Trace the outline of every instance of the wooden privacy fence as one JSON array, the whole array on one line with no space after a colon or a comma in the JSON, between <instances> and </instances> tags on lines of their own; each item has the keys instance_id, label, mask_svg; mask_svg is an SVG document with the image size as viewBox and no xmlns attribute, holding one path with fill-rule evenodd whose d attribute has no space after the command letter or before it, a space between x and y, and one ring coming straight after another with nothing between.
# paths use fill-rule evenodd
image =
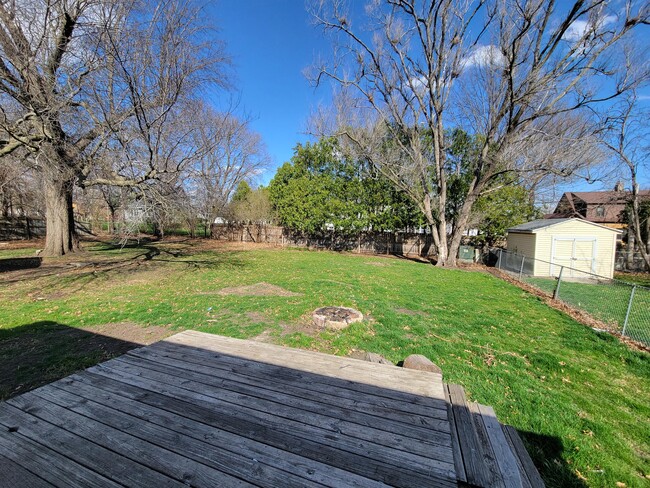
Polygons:
<instances>
[{"instance_id":1,"label":"wooden privacy fence","mask_svg":"<svg viewBox=\"0 0 650 488\"><path fill-rule=\"evenodd\" d=\"M248 242L263 243L285 247L299 247L372 254L406 254L428 256L432 250L431 234L400 232L362 232L356 235L342 235L334 231L327 231L317 234L304 234L291 231L283 227L263 224L212 224L212 238L233 242Z\"/></svg>"},{"instance_id":2,"label":"wooden privacy fence","mask_svg":"<svg viewBox=\"0 0 650 488\"><path fill-rule=\"evenodd\" d=\"M45 221L42 219L36 219L25 217L12 217L8 218L0 218L0 240L10 240L31 239L37 237L41 237L45 236Z\"/></svg>"}]
</instances>

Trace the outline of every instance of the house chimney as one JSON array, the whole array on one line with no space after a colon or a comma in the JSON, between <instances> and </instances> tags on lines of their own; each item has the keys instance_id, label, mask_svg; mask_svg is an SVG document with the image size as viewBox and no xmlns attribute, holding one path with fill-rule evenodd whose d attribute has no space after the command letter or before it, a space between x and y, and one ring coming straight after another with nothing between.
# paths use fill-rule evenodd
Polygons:
<instances>
[{"instance_id":1,"label":"house chimney","mask_svg":"<svg viewBox=\"0 0 650 488\"><path fill-rule=\"evenodd\" d=\"M624 191L624 186L622 181L620 179L616 184L613 191L622 192Z\"/></svg>"}]
</instances>

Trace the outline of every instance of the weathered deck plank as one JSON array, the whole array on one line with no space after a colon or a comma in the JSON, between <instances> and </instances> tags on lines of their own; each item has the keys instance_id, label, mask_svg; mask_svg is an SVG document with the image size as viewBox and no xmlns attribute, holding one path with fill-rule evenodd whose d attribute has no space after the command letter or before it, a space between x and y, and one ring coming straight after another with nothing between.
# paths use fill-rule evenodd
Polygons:
<instances>
[{"instance_id":1,"label":"weathered deck plank","mask_svg":"<svg viewBox=\"0 0 650 488\"><path fill-rule=\"evenodd\" d=\"M180 349L161 342L148 347L131 350L128 355L176 366L180 368L203 372L217 376L227 376L249 384L263 384L267 388L317 400L330 405L351 406L367 413L394 420L419 425L429 418L441 420L443 424L448 424L445 404L437 399L425 406L408 402L403 399L398 400L380 395L383 391L371 392L366 388L362 391L351 389L347 382L327 379L315 374L284 367L248 361L235 356L219 357L220 361L214 361L215 357L214 353L191 347ZM352 387L359 387L352 382Z\"/></svg>"},{"instance_id":2,"label":"weathered deck plank","mask_svg":"<svg viewBox=\"0 0 650 488\"><path fill-rule=\"evenodd\" d=\"M205 449L221 458L237 463L242 462L239 458L268 466L273 466L283 471L285 477L289 471L299 478L294 481L300 485L305 480L313 481L328 486L342 486L346 484L359 487L374 488L387 485L352 474L335 467L316 461L237 435L166 410L141 403L131 398L128 391L118 390L114 393L105 388L100 389L93 385L93 380L85 376L74 375L51 386L69 392L118 412L122 412L142 421L167 428L190 438L200 446L209 445ZM287 478L285 485L295 482Z\"/></svg>"},{"instance_id":3,"label":"weathered deck plank","mask_svg":"<svg viewBox=\"0 0 650 488\"><path fill-rule=\"evenodd\" d=\"M121 484L151 488L164 487L182 487L184 484L145 466L129 458L118 454L109 449L104 448L80 436L36 418L31 415L5 403L0 405L0 424L10 428L16 428L18 432L38 444L44 445L76 463L85 466L88 470L96 471Z\"/></svg>"},{"instance_id":4,"label":"weathered deck plank","mask_svg":"<svg viewBox=\"0 0 650 488\"><path fill-rule=\"evenodd\" d=\"M353 486L372 488L383 486L457 486L445 395L440 375L286 348L187 331L158 344L138 350L0 404L0 469L8 472L6 479L25 480L25 486L184 486Z\"/></svg>"},{"instance_id":5,"label":"weathered deck plank","mask_svg":"<svg viewBox=\"0 0 650 488\"><path fill-rule=\"evenodd\" d=\"M193 347L224 354L241 357L266 364L285 366L292 364L300 364L300 371L316 373L321 376L351 381L359 391L363 390L363 385L377 386L384 390L384 394L400 400L409 401L418 400L428 405L432 399L445 400L441 374L405 369L400 369L398 374L393 366L369 362L310 351L306 351L251 341L244 341L224 337L217 343L204 341L204 334L193 331L186 331L166 339L165 342Z\"/></svg>"},{"instance_id":6,"label":"weathered deck plank","mask_svg":"<svg viewBox=\"0 0 650 488\"><path fill-rule=\"evenodd\" d=\"M484 460L485 456L473 425L473 419L463 389L459 385L449 384L449 393L452 404L453 414L456 422L459 445L462 453L465 469L467 482L473 485L485 487L490 486L491 478L490 474L486 469Z\"/></svg>"},{"instance_id":7,"label":"weathered deck plank","mask_svg":"<svg viewBox=\"0 0 650 488\"><path fill-rule=\"evenodd\" d=\"M242 382L240 378L198 366L194 366L194 371L184 369L176 363L163 363L126 355L118 359L120 363L124 363L136 369L140 368L189 380L204 393L217 389L216 393L219 397L228 401L234 401L243 406L249 405L257 409L271 410L277 415L283 412L296 420L305 417L314 418L329 417L372 429L376 429L419 440L425 444L451 445L448 422L437 420L425 420L417 424L408 424L370 415L364 411L359 411L357 407L326 404L299 391L281 391L267 387L269 382ZM245 395L247 400L242 400L240 395ZM278 404L274 406L267 405L269 402Z\"/></svg>"},{"instance_id":8,"label":"weathered deck plank","mask_svg":"<svg viewBox=\"0 0 650 488\"><path fill-rule=\"evenodd\" d=\"M90 369L88 373L96 374L151 393L141 401L148 402L153 399L161 401L165 408L178 412L193 413L204 421L234 433L242 433L248 437L316 460L325 456L331 458L333 464L370 478L375 470L380 469L390 478L390 485L407 486L416 482L425 483L431 476L440 480L454 476L452 464L411 454L408 450L381 445L348 436L335 422L327 429L304 424L300 422L247 408L234 406L217 398L166 383L160 384L145 378L118 371L104 364ZM376 462L382 466L373 466Z\"/></svg>"},{"instance_id":9,"label":"weathered deck plank","mask_svg":"<svg viewBox=\"0 0 650 488\"><path fill-rule=\"evenodd\" d=\"M545 485L536 468L515 428L511 426L503 426L504 433L506 434L506 438L513 451L516 455L517 461L521 469L520 473L525 476L525 483L535 488L544 488Z\"/></svg>"},{"instance_id":10,"label":"weathered deck plank","mask_svg":"<svg viewBox=\"0 0 650 488\"><path fill-rule=\"evenodd\" d=\"M7 486L28 486L31 488L43 488L50 487L51 484L33 474L24 468L19 464L1 455L0 456L0 484Z\"/></svg>"},{"instance_id":11,"label":"weathered deck plank","mask_svg":"<svg viewBox=\"0 0 650 488\"><path fill-rule=\"evenodd\" d=\"M522 481L516 459L510 448L500 424L497 419L494 411L491 407L477 404L490 444L492 448L503 480L506 487L519 488L523 486Z\"/></svg>"},{"instance_id":12,"label":"weathered deck plank","mask_svg":"<svg viewBox=\"0 0 650 488\"><path fill-rule=\"evenodd\" d=\"M171 442L161 429L155 429L156 438L151 442L147 442L132 434L148 425L136 422L132 419L124 418L117 420L112 426L110 420L115 420L116 415L111 412L105 412L99 417L77 413L87 402L73 401L72 405L77 404L77 409L70 409L63 399L66 393L51 387L45 387L34 392L30 392L8 401L9 404L29 412L37 418L67 431L72 431L81 438L105 448L129 459L136 460L139 464L165 475L181 484L195 483L202 486L247 487L253 485L200 463L188 456L179 454L168 449L175 443L180 443L180 436L172 436ZM65 403L65 408L58 404ZM101 422L95 418L102 418Z\"/></svg>"},{"instance_id":13,"label":"weathered deck plank","mask_svg":"<svg viewBox=\"0 0 650 488\"><path fill-rule=\"evenodd\" d=\"M121 485L112 481L105 477L78 464L72 460L41 444L36 443L16 432L11 433L7 430L0 428L0 453L33 474L36 474L49 484L47 486L78 488L119 488ZM6 466L7 471L2 474L8 477L13 475L9 470L12 466Z\"/></svg>"}]
</instances>

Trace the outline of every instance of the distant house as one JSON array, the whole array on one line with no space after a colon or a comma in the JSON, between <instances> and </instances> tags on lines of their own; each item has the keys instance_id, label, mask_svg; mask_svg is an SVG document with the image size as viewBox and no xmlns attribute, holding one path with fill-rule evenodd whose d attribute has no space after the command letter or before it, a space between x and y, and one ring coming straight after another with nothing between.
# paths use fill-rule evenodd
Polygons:
<instances>
[{"instance_id":1,"label":"distant house","mask_svg":"<svg viewBox=\"0 0 650 488\"><path fill-rule=\"evenodd\" d=\"M619 229L627 227L622 221L622 215L631 193L623 190L621 186L617 185L617 189L610 191L586 192L567 192L563 194L556 207L554 212L545 216L546 219L572 218L578 218L609 227ZM650 198L650 190L642 190L638 193L642 199Z\"/></svg>"}]
</instances>

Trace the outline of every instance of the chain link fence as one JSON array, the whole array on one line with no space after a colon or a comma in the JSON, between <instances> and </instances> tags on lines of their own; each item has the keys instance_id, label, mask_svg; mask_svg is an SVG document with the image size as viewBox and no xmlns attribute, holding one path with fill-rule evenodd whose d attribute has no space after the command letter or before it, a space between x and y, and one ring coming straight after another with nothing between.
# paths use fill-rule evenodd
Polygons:
<instances>
[{"instance_id":1,"label":"chain link fence","mask_svg":"<svg viewBox=\"0 0 650 488\"><path fill-rule=\"evenodd\" d=\"M502 250L497 250L497 259L495 267L506 272L520 281L530 284L547 293L555 299L560 300L571 306L582 310L605 324L607 329L644 344L650 347L650 287L643 286L601 276L576 268L568 267Z\"/></svg>"}]
</instances>

